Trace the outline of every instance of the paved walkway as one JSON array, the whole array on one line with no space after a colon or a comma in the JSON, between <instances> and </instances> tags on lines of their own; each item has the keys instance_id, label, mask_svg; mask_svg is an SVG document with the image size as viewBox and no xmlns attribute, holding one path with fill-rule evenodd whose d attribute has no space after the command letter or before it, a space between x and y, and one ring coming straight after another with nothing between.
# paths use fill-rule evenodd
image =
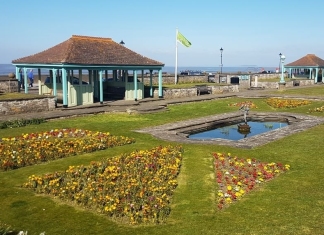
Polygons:
<instances>
[{"instance_id":1,"label":"paved walkway","mask_svg":"<svg viewBox=\"0 0 324 235\"><path fill-rule=\"evenodd\" d=\"M232 97L244 97L248 98L255 97L265 97L270 96L268 92L272 90L245 90L235 93L214 94L208 95L204 95L192 97L169 99L147 98L137 101L128 101L124 100L112 101L105 101L103 104L97 103L85 106L79 106L67 108L59 107L52 111L48 111L33 113L27 113L12 115L3 115L0 117L0 121L17 120L25 119L42 118L46 120L53 119L70 117L81 116L92 114L112 112L142 113L148 113L162 111L166 109L168 105L175 104L191 102L196 102L205 100L209 100ZM316 97L307 97L310 98L319 99Z\"/></svg>"}]
</instances>

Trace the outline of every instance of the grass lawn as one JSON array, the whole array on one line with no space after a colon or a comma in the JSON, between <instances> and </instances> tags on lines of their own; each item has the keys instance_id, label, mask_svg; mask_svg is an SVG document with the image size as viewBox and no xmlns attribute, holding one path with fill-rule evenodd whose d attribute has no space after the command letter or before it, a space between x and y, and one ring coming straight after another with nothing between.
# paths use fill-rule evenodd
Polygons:
<instances>
[{"instance_id":1,"label":"grass lawn","mask_svg":"<svg viewBox=\"0 0 324 235\"><path fill-rule=\"evenodd\" d=\"M323 85L316 85L314 86L302 87L295 89L290 89L282 91L279 90L274 93L278 94L279 93L287 95L294 95L311 96L324 96L324 89Z\"/></svg>"},{"instance_id":2,"label":"grass lawn","mask_svg":"<svg viewBox=\"0 0 324 235\"><path fill-rule=\"evenodd\" d=\"M18 93L0 93L0 101L4 100L21 99L28 99L40 97L39 96L38 94L30 94L20 93L16 92Z\"/></svg>"},{"instance_id":3,"label":"grass lawn","mask_svg":"<svg viewBox=\"0 0 324 235\"><path fill-rule=\"evenodd\" d=\"M95 161L138 150L146 150L161 145L177 145L177 143L164 141L154 138L150 135L138 133L132 130L168 123L175 121L228 112L237 111L238 107L228 105L249 100L256 104L258 110L267 112L280 111L296 113L306 113L311 109L324 106L324 101L314 101L309 105L293 108L276 109L267 105L264 99L252 99L230 98L224 99L169 106L169 111L165 112L149 114L126 114L108 113L68 119L51 121L37 125L0 130L0 138L17 136L23 133L32 133L46 131L56 128L79 128L94 131L109 132L113 135L121 135L137 139L135 143L90 153L79 155L13 170L0 172L0 198L1 204L0 221L18 230L28 231L28 235L39 234L44 231L48 234L192 234L295 234L323 234L324 226L324 185L321 181L324 177L324 163L322 152L324 125L318 126L254 149L241 149L225 146L198 144L183 144L184 153L177 186L171 201L171 214L165 223L156 225L143 225L135 226L116 223L105 216L49 196L38 195L20 186L27 181L29 176L64 171L70 166L82 165L89 165L91 161ZM258 188L223 210L217 210L217 197L218 187L213 166L213 156L214 152L228 153L241 158L254 158L264 162L279 162L290 165L290 170ZM313 112L308 114L324 117L324 112ZM294 89L295 94L304 94L304 89ZM306 93L315 93L319 92L316 87ZM284 91L288 93L293 91Z\"/></svg>"}]
</instances>

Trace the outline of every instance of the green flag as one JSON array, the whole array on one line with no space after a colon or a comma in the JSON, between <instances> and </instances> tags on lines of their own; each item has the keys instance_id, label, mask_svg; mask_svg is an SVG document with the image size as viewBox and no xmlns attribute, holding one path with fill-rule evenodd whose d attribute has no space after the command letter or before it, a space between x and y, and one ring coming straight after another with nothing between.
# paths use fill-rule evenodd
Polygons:
<instances>
[{"instance_id":1,"label":"green flag","mask_svg":"<svg viewBox=\"0 0 324 235\"><path fill-rule=\"evenodd\" d=\"M177 40L183 45L187 47L190 47L191 45L191 44L179 31L177 34Z\"/></svg>"}]
</instances>

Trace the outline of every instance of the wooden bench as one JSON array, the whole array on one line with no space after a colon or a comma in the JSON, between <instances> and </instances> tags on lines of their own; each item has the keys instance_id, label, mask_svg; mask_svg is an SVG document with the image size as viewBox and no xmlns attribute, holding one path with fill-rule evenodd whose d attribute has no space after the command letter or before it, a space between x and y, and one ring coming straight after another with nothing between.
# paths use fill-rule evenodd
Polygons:
<instances>
[{"instance_id":1,"label":"wooden bench","mask_svg":"<svg viewBox=\"0 0 324 235\"><path fill-rule=\"evenodd\" d=\"M207 94L211 94L212 92L212 88L207 86L208 85L197 85L195 86L197 89L197 94L198 96L204 93Z\"/></svg>"},{"instance_id":2,"label":"wooden bench","mask_svg":"<svg viewBox=\"0 0 324 235\"><path fill-rule=\"evenodd\" d=\"M125 95L125 87L106 87L106 88L103 93L106 98L120 99L124 99Z\"/></svg>"},{"instance_id":3,"label":"wooden bench","mask_svg":"<svg viewBox=\"0 0 324 235\"><path fill-rule=\"evenodd\" d=\"M293 86L299 86L300 85L300 81L296 80L293 80Z\"/></svg>"},{"instance_id":4,"label":"wooden bench","mask_svg":"<svg viewBox=\"0 0 324 235\"><path fill-rule=\"evenodd\" d=\"M53 90L51 89L49 89L48 92L44 92L43 95L53 95Z\"/></svg>"}]
</instances>

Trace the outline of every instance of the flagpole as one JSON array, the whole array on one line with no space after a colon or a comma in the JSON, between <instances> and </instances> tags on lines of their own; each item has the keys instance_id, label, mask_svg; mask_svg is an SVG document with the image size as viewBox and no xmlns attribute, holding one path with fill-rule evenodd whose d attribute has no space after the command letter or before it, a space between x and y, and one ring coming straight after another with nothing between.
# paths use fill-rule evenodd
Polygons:
<instances>
[{"instance_id":1,"label":"flagpole","mask_svg":"<svg viewBox=\"0 0 324 235\"><path fill-rule=\"evenodd\" d=\"M177 72L178 60L177 62L178 58L178 54L177 56L178 52L178 48L177 45L178 45L177 41L178 29L176 29L176 49L175 64L175 84L177 84Z\"/></svg>"}]
</instances>

